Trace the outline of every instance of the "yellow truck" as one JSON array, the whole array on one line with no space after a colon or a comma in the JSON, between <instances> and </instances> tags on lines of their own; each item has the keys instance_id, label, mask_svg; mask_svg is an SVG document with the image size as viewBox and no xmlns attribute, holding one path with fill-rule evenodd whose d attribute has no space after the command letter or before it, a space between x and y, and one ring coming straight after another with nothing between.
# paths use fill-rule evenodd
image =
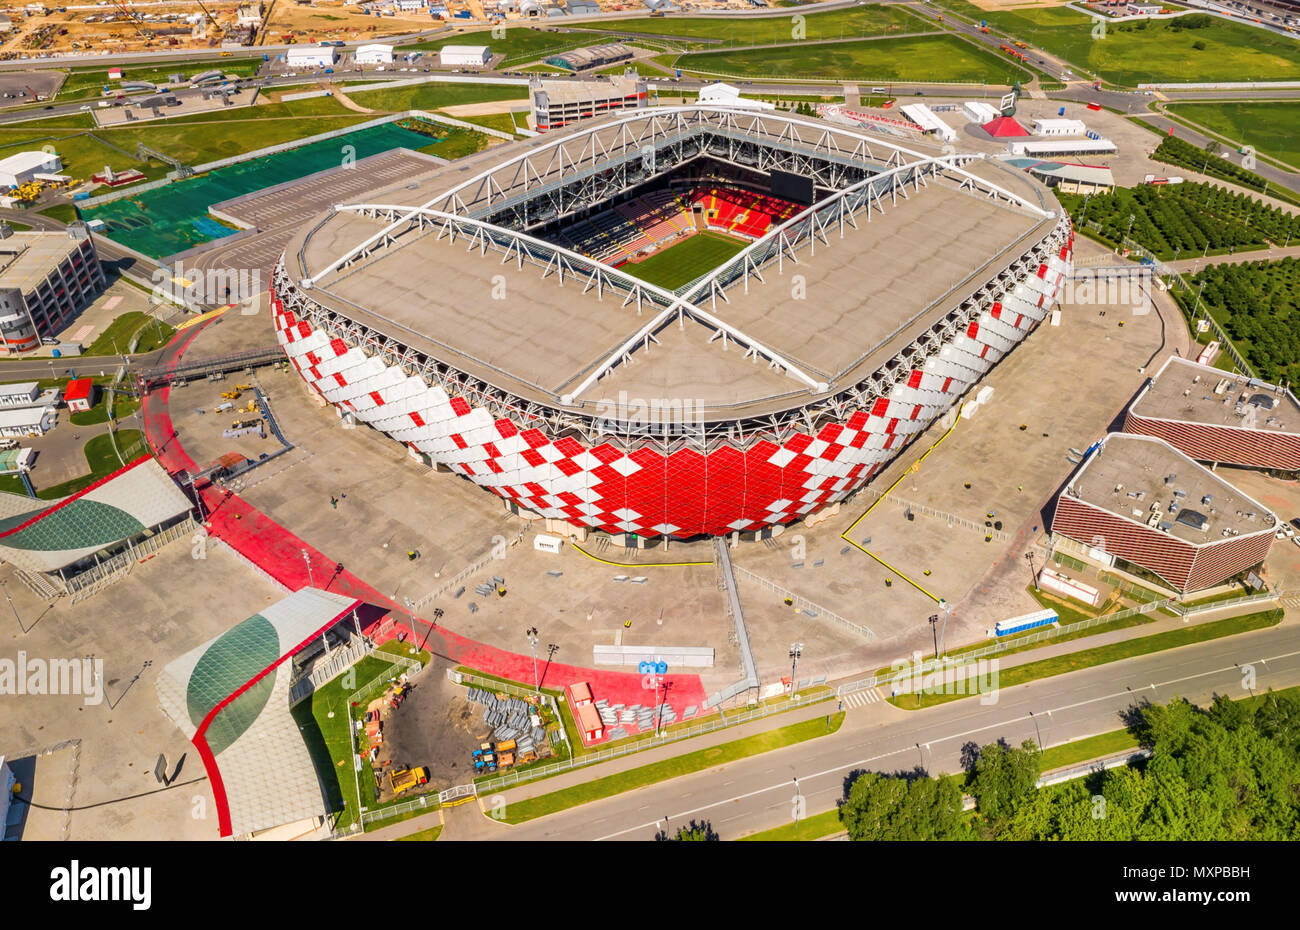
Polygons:
<instances>
[{"instance_id":1,"label":"yellow truck","mask_svg":"<svg viewBox=\"0 0 1300 930\"><path fill-rule=\"evenodd\" d=\"M403 768L393 770L389 775L390 786L395 796L399 796L428 782L429 774L427 768L423 767Z\"/></svg>"}]
</instances>

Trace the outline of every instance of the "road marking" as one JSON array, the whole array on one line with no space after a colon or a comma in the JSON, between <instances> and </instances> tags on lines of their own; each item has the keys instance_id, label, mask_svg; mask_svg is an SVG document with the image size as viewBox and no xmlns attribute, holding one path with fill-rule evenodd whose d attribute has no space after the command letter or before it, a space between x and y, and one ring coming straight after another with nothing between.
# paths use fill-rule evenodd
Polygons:
<instances>
[{"instance_id":1,"label":"road marking","mask_svg":"<svg viewBox=\"0 0 1300 930\"><path fill-rule=\"evenodd\" d=\"M878 703L884 701L876 688L867 688L862 690L849 693L843 697L844 705L849 709L865 707L870 704Z\"/></svg>"},{"instance_id":2,"label":"road marking","mask_svg":"<svg viewBox=\"0 0 1300 930\"><path fill-rule=\"evenodd\" d=\"M801 776L801 780L809 781L846 770L853 770L895 755L913 753L916 746L908 746L853 762L834 766L819 772ZM671 814L670 819L688 818L713 808L747 799L764 793L789 787L788 783L782 782L689 810ZM1016 718L972 729L961 733L928 738L927 745L950 740L958 740L987 730L1002 729L1014 724L1032 720L1027 714ZM1126 695L1139 697L1144 689L1137 691L1126 689L1060 707L1050 708L1051 712L1060 712ZM1157 689L1201 678L1240 669L1239 663L1155 684ZM594 841L603 841L645 828L654 824L644 824L599 837ZM1258 660L1264 663L1300 656L1300 650Z\"/></svg>"}]
</instances>

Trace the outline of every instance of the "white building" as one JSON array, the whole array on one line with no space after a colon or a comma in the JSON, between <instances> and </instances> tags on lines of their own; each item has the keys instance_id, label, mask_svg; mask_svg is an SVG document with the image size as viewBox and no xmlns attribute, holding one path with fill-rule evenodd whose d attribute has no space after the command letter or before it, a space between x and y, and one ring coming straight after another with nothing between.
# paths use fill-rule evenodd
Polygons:
<instances>
[{"instance_id":1,"label":"white building","mask_svg":"<svg viewBox=\"0 0 1300 930\"><path fill-rule=\"evenodd\" d=\"M1091 139L1059 139L1036 141L1012 142L1009 147L1011 154L1050 158L1073 155L1100 155L1117 153L1117 146L1111 141L1105 138Z\"/></svg>"},{"instance_id":2,"label":"white building","mask_svg":"<svg viewBox=\"0 0 1300 930\"><path fill-rule=\"evenodd\" d=\"M1084 136L1087 132L1086 124L1079 120L1056 118L1037 119L1032 122L1032 130L1035 135L1042 136Z\"/></svg>"},{"instance_id":3,"label":"white building","mask_svg":"<svg viewBox=\"0 0 1300 930\"><path fill-rule=\"evenodd\" d=\"M394 0L394 4L397 9L404 12L416 12L421 10L428 6L428 0Z\"/></svg>"},{"instance_id":4,"label":"white building","mask_svg":"<svg viewBox=\"0 0 1300 930\"><path fill-rule=\"evenodd\" d=\"M749 99L740 96L739 90L734 86L721 82L701 88L697 102L700 104L760 110L775 110L775 105L766 101Z\"/></svg>"},{"instance_id":5,"label":"white building","mask_svg":"<svg viewBox=\"0 0 1300 930\"><path fill-rule=\"evenodd\" d=\"M336 62L336 49L331 46L293 46L285 51L285 62L291 68L303 68L332 67Z\"/></svg>"},{"instance_id":6,"label":"white building","mask_svg":"<svg viewBox=\"0 0 1300 930\"><path fill-rule=\"evenodd\" d=\"M482 67L488 64L491 58L490 46L447 45L442 47L439 52L439 65L445 67Z\"/></svg>"},{"instance_id":7,"label":"white building","mask_svg":"<svg viewBox=\"0 0 1300 930\"><path fill-rule=\"evenodd\" d=\"M263 4L258 0L252 2L243 2L238 5L237 10L236 23L237 27L254 26L260 26L263 14Z\"/></svg>"},{"instance_id":8,"label":"white building","mask_svg":"<svg viewBox=\"0 0 1300 930\"><path fill-rule=\"evenodd\" d=\"M999 109L983 101L965 101L963 105L963 112L973 122L983 125L1002 115Z\"/></svg>"},{"instance_id":9,"label":"white building","mask_svg":"<svg viewBox=\"0 0 1300 930\"><path fill-rule=\"evenodd\" d=\"M57 417L56 408L48 406L0 410L0 436L9 437L42 436L56 425Z\"/></svg>"},{"instance_id":10,"label":"white building","mask_svg":"<svg viewBox=\"0 0 1300 930\"><path fill-rule=\"evenodd\" d=\"M909 104L901 107L901 112L910 120L927 133L931 133L944 142L953 142L957 137L956 132L927 106L923 104Z\"/></svg>"},{"instance_id":11,"label":"white building","mask_svg":"<svg viewBox=\"0 0 1300 930\"><path fill-rule=\"evenodd\" d=\"M391 64L393 60L393 46L377 44L360 46L355 53L355 62L360 65L371 64Z\"/></svg>"},{"instance_id":12,"label":"white building","mask_svg":"<svg viewBox=\"0 0 1300 930\"><path fill-rule=\"evenodd\" d=\"M0 408L18 408L31 406L41 394L37 381L23 383L0 385Z\"/></svg>"},{"instance_id":13,"label":"white building","mask_svg":"<svg viewBox=\"0 0 1300 930\"><path fill-rule=\"evenodd\" d=\"M34 180L38 173L52 173L61 170L62 164L60 157L56 154L40 151L24 151L0 160L0 188L17 186Z\"/></svg>"}]
</instances>

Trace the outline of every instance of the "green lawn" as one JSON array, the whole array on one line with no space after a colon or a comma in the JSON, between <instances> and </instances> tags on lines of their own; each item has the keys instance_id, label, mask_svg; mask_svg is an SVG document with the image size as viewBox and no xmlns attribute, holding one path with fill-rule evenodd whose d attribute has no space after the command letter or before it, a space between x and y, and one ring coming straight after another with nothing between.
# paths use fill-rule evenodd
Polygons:
<instances>
[{"instance_id":1,"label":"green lawn","mask_svg":"<svg viewBox=\"0 0 1300 930\"><path fill-rule=\"evenodd\" d=\"M349 93L348 97L361 106L389 112L411 109L430 110L455 105L506 100L526 100L529 88L522 86L484 84L430 83Z\"/></svg>"},{"instance_id":2,"label":"green lawn","mask_svg":"<svg viewBox=\"0 0 1300 930\"><path fill-rule=\"evenodd\" d=\"M66 224L74 222L77 218L77 213L75 207L69 203L60 203L39 209L37 212L50 217Z\"/></svg>"},{"instance_id":3,"label":"green lawn","mask_svg":"<svg viewBox=\"0 0 1300 930\"><path fill-rule=\"evenodd\" d=\"M652 284L671 290L682 286L704 274L744 249L749 243L741 239L710 231L694 234L685 240L662 251L641 262L622 266L622 270Z\"/></svg>"},{"instance_id":4,"label":"green lawn","mask_svg":"<svg viewBox=\"0 0 1300 930\"><path fill-rule=\"evenodd\" d=\"M936 28L898 8L878 4L828 12L808 14L789 13L774 16L713 18L705 17L675 17L622 19L611 29L589 28L614 35L639 34L687 39L710 39L719 41L708 43L711 48L720 44L736 46L767 45L790 42L872 37L894 33L918 32ZM802 15L802 36L796 32L800 25L793 18Z\"/></svg>"},{"instance_id":5,"label":"green lawn","mask_svg":"<svg viewBox=\"0 0 1300 930\"><path fill-rule=\"evenodd\" d=\"M1109 756L1120 752L1138 747L1138 741L1125 729L1120 729L1050 747L1043 752L1041 770L1046 772Z\"/></svg>"},{"instance_id":6,"label":"green lawn","mask_svg":"<svg viewBox=\"0 0 1300 930\"><path fill-rule=\"evenodd\" d=\"M140 341L136 349L137 353L146 353L169 341L176 330L142 311L130 311L119 316L83 350L82 356L95 356L118 355L126 352L133 337L140 332Z\"/></svg>"},{"instance_id":7,"label":"green lawn","mask_svg":"<svg viewBox=\"0 0 1300 930\"><path fill-rule=\"evenodd\" d=\"M600 778L566 789L510 803L503 818L506 823L519 823L549 814L722 764L802 742L835 732L843 721L844 713L831 714L829 729L825 719L820 717L776 729Z\"/></svg>"},{"instance_id":8,"label":"green lawn","mask_svg":"<svg viewBox=\"0 0 1300 930\"><path fill-rule=\"evenodd\" d=\"M1276 159L1293 166L1300 166L1300 102L1292 101L1270 102L1180 103L1167 107L1171 112L1237 143L1237 147L1244 145L1254 145L1258 155Z\"/></svg>"},{"instance_id":9,"label":"green lawn","mask_svg":"<svg viewBox=\"0 0 1300 930\"><path fill-rule=\"evenodd\" d=\"M742 841L805 841L816 840L842 832L844 829L837 808L807 817L799 821L755 833L739 838Z\"/></svg>"},{"instance_id":10,"label":"green lawn","mask_svg":"<svg viewBox=\"0 0 1300 930\"><path fill-rule=\"evenodd\" d=\"M1173 630L1016 666L999 671L995 686L1003 688L1112 662L1273 626L1281 622L1282 610L1271 610ZM913 710L929 707L970 696L966 694L907 694L887 699L900 709Z\"/></svg>"},{"instance_id":11,"label":"green lawn","mask_svg":"<svg viewBox=\"0 0 1300 930\"><path fill-rule=\"evenodd\" d=\"M108 403L109 391L101 385L96 392L96 404L88 411L71 412L69 419L72 424L79 426L89 426L107 422L109 418L108 411ZM140 400L124 393L116 399L113 410L115 419L122 420L136 412L140 407ZM125 448L122 455L126 455Z\"/></svg>"},{"instance_id":12,"label":"green lawn","mask_svg":"<svg viewBox=\"0 0 1300 930\"><path fill-rule=\"evenodd\" d=\"M491 31L485 30L401 47L402 52L417 50L435 51L449 44L485 44L489 46L493 54L503 54L507 62L519 63L544 57L549 53L571 49L580 45L593 44L577 33L564 33L521 26L506 26L504 39L493 38Z\"/></svg>"},{"instance_id":13,"label":"green lawn","mask_svg":"<svg viewBox=\"0 0 1300 930\"><path fill-rule=\"evenodd\" d=\"M729 75L871 81L940 81L1006 84L1028 81L1031 75L1011 62L950 35L857 41L822 45L806 44L741 51L691 53L680 57L676 65L684 70Z\"/></svg>"},{"instance_id":14,"label":"green lawn","mask_svg":"<svg viewBox=\"0 0 1300 930\"><path fill-rule=\"evenodd\" d=\"M986 20L992 28L1033 44L1109 81L1129 86L1144 82L1282 81L1300 78L1300 46L1294 38L1212 17L1204 28L1180 28L1180 19L1108 24L1104 39L1093 38L1094 18L1063 6L986 12L963 0L939 0L940 5L956 11L975 21Z\"/></svg>"},{"instance_id":15,"label":"green lawn","mask_svg":"<svg viewBox=\"0 0 1300 930\"><path fill-rule=\"evenodd\" d=\"M122 80L108 80L107 66L72 69L57 93L57 99L65 102L72 99L97 98L101 96L102 89L105 85L115 88L133 81L147 81L155 84L168 83L172 74L179 74L188 79L194 75L217 69L227 76L246 78L254 75L261 63L260 57L195 64L178 63L153 67L128 67L123 69Z\"/></svg>"},{"instance_id":16,"label":"green lawn","mask_svg":"<svg viewBox=\"0 0 1300 930\"><path fill-rule=\"evenodd\" d=\"M399 841L436 841L444 828L441 825L423 830L401 837L396 838Z\"/></svg>"}]
</instances>

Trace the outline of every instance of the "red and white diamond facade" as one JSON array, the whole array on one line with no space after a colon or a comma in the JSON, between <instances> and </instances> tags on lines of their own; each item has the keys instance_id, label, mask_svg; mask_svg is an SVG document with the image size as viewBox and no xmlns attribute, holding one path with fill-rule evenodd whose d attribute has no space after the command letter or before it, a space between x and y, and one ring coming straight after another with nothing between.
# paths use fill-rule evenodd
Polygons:
<instances>
[{"instance_id":1,"label":"red and white diamond facade","mask_svg":"<svg viewBox=\"0 0 1300 930\"><path fill-rule=\"evenodd\" d=\"M842 500L864 485L1046 317L1071 266L1073 235L1067 218L1035 182L974 157L911 151L813 120L706 108L661 108L570 132L499 160L467 182L444 168L413 189L397 187L375 202L338 208L294 238L274 273L271 298L278 341L305 382L346 418L374 428L528 512L609 533L683 537L765 531ZM529 212L577 213L593 186L631 183L671 159L708 179L721 163L797 167L818 179L820 201L758 236L735 258L677 292L649 286L628 272L495 221Z\"/></svg>"},{"instance_id":2,"label":"red and white diamond facade","mask_svg":"<svg viewBox=\"0 0 1300 930\"><path fill-rule=\"evenodd\" d=\"M1160 437L1190 457L1200 461L1287 472L1300 472L1300 404L1292 393L1277 386L1209 367L1172 356L1141 390L1126 412L1124 431Z\"/></svg>"}]
</instances>

